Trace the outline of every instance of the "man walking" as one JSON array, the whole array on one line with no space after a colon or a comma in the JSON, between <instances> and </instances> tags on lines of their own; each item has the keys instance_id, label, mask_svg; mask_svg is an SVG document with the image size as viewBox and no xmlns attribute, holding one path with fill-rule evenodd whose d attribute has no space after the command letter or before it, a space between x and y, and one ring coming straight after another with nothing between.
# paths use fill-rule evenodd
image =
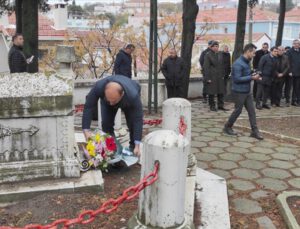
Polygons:
<instances>
[{"instance_id":1,"label":"man walking","mask_svg":"<svg viewBox=\"0 0 300 229\"><path fill-rule=\"evenodd\" d=\"M212 50L205 55L204 60L204 65L205 73L204 78L207 84L206 89L209 96L209 102L210 110L213 111L217 111L216 105L215 102L215 95L217 95L217 105L219 110L224 110L224 111L228 110L224 108L224 94L225 90L224 79L225 71L222 52L219 52L219 44L216 40L212 44Z\"/></svg>"},{"instance_id":2,"label":"man walking","mask_svg":"<svg viewBox=\"0 0 300 229\"><path fill-rule=\"evenodd\" d=\"M101 99L102 130L110 135L114 136L114 122L116 114L120 107L124 112L127 124L130 134L130 150L134 152L135 155L140 155L140 143L142 138L143 120L143 111L140 96L140 86L134 81L124 76L116 75L114 76L110 76L98 81L87 96L84 108L82 122L82 129L87 140L91 135L90 127L94 111L97 107L98 100Z\"/></svg>"},{"instance_id":3,"label":"man walking","mask_svg":"<svg viewBox=\"0 0 300 229\"><path fill-rule=\"evenodd\" d=\"M284 54L285 50L286 49L282 46L278 47L277 67L276 69L275 78L273 82L272 87L271 104L276 106L279 107L280 105L280 99L281 101L283 87L285 80L286 77L290 77L289 75L289 71L290 69L288 57ZM289 102L289 96L286 95L286 103L288 106Z\"/></svg>"},{"instance_id":4,"label":"man walking","mask_svg":"<svg viewBox=\"0 0 300 229\"><path fill-rule=\"evenodd\" d=\"M25 54L23 52L24 39L22 34L16 34L12 37L13 45L8 54L8 60L10 71L10 73L20 73L27 72L27 62Z\"/></svg>"},{"instance_id":5,"label":"man walking","mask_svg":"<svg viewBox=\"0 0 300 229\"><path fill-rule=\"evenodd\" d=\"M270 107L267 103L268 98L270 98L271 94L271 89L272 83L275 77L276 70L277 64L278 48L276 47L272 47L271 49L271 53L263 56L260 61L259 64L258 70L261 72L262 76L262 80L258 82L257 88L256 101L256 108L260 110L263 108L270 109ZM262 100L262 104L261 106L261 102Z\"/></svg>"},{"instance_id":6,"label":"man walking","mask_svg":"<svg viewBox=\"0 0 300 229\"><path fill-rule=\"evenodd\" d=\"M253 103L253 98L251 94L251 80L262 80L259 74L251 75L251 71L250 62L255 54L256 46L252 44L247 44L244 48L243 55L234 62L232 69L232 88L233 98L235 98L235 109L229 118L227 122L224 127L224 132L229 135L238 135L231 129L241 113L244 106L247 110L252 131L250 136L260 140L264 140L262 136L259 132L256 121L256 117L255 110Z\"/></svg>"},{"instance_id":7,"label":"man walking","mask_svg":"<svg viewBox=\"0 0 300 229\"><path fill-rule=\"evenodd\" d=\"M183 98L184 96L183 89L185 67L184 60L180 57L177 56L177 51L173 48L169 50L169 57L165 59L161 68L161 70L165 78L166 85L168 98L180 97Z\"/></svg>"},{"instance_id":8,"label":"man walking","mask_svg":"<svg viewBox=\"0 0 300 229\"><path fill-rule=\"evenodd\" d=\"M125 76L129 78L132 78L132 56L131 56L135 49L135 46L132 44L128 44L124 49L120 50L116 57L113 72L116 75L121 75Z\"/></svg>"},{"instance_id":9,"label":"man walking","mask_svg":"<svg viewBox=\"0 0 300 229\"><path fill-rule=\"evenodd\" d=\"M211 47L213 42L215 41L211 40L208 43L208 48L203 51L202 51L200 56L199 61L202 71L203 79L205 78L204 62L204 58L207 53L211 51ZM207 103L207 98L208 94L207 96L206 86L207 84L204 79L203 82L203 94L202 92L203 98L203 103Z\"/></svg>"},{"instance_id":10,"label":"man walking","mask_svg":"<svg viewBox=\"0 0 300 229\"><path fill-rule=\"evenodd\" d=\"M300 106L300 41L298 40L294 40L293 42L293 46L287 53L288 57L289 57L291 72L293 86L292 99L292 105L295 106Z\"/></svg>"},{"instance_id":11,"label":"man walking","mask_svg":"<svg viewBox=\"0 0 300 229\"><path fill-rule=\"evenodd\" d=\"M268 48L269 50L269 44L267 43L263 43L262 48L260 50L256 51L255 56L253 59L253 68L255 71L258 70L259 63L261 58L265 55L269 53ZM254 81L253 88L253 94L254 98L256 98L257 88L257 81Z\"/></svg>"}]
</instances>

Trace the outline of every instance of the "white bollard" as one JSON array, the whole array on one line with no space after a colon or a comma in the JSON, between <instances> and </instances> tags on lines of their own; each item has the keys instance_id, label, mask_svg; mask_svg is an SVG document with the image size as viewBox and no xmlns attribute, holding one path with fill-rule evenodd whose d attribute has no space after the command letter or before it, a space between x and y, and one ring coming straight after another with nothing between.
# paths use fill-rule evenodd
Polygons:
<instances>
[{"instance_id":1,"label":"white bollard","mask_svg":"<svg viewBox=\"0 0 300 229\"><path fill-rule=\"evenodd\" d=\"M145 228L186 228L186 221L184 216L185 210L185 195L186 173L186 166L188 158L188 154L189 144L186 138L181 135L176 134L174 131L166 130L159 130L148 134L145 138L143 150L142 171L141 176L143 177L149 174L153 170L155 162L159 161L160 164L159 169L158 180L153 184L141 192L139 200L139 208L138 215L134 217L130 220L128 225L130 229Z\"/></svg>"}]
</instances>

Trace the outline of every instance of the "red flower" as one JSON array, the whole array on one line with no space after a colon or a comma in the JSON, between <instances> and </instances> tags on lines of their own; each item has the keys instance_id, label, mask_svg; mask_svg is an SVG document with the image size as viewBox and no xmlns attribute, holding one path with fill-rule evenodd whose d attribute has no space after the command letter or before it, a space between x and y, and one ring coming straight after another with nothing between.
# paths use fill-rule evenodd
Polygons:
<instances>
[{"instance_id":1,"label":"red flower","mask_svg":"<svg viewBox=\"0 0 300 229\"><path fill-rule=\"evenodd\" d=\"M117 149L117 147L115 141L113 137L110 137L106 139L106 145L108 150L111 151L116 151Z\"/></svg>"}]
</instances>

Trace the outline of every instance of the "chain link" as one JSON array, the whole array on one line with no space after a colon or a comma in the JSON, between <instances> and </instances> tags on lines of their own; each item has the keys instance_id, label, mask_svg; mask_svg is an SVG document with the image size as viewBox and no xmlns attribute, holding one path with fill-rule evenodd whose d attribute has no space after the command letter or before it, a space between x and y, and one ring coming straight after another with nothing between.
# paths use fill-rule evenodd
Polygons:
<instances>
[{"instance_id":1,"label":"chain link","mask_svg":"<svg viewBox=\"0 0 300 229\"><path fill-rule=\"evenodd\" d=\"M76 224L80 224L85 225L93 222L99 214L108 214L116 211L121 204L127 201L129 201L137 197L138 197L139 193L147 187L153 184L158 178L159 162L155 162L154 169L150 174L144 178L137 184L123 191L122 195L116 199L110 199L102 204L101 207L96 210L87 210L82 212L77 218L71 219L60 219L55 221L50 224L46 225L32 224L26 226L22 228L10 227L0 227L0 229L47 229L68 228Z\"/></svg>"}]
</instances>

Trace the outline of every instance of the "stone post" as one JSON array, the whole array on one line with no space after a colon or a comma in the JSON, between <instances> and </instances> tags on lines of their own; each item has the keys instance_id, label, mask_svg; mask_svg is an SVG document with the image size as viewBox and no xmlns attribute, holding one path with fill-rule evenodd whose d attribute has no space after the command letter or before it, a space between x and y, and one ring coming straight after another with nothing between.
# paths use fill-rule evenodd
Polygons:
<instances>
[{"instance_id":1,"label":"stone post","mask_svg":"<svg viewBox=\"0 0 300 229\"><path fill-rule=\"evenodd\" d=\"M74 46L60 45L57 46L56 55L56 60L59 64L59 67L58 72L63 75L71 78L73 75L71 64L76 61L75 55L75 51Z\"/></svg>"},{"instance_id":2,"label":"stone post","mask_svg":"<svg viewBox=\"0 0 300 229\"><path fill-rule=\"evenodd\" d=\"M185 136L191 146L191 104L188 100L180 98L172 98L164 101L163 106L163 119L162 128L168 130L172 130L179 134L180 125L182 124L186 125ZM195 192L196 172L196 160L195 156L191 153L191 149L189 147L188 151L188 155L187 174L188 176L186 180L186 198L185 211L188 225L193 225L194 205L195 195L194 197Z\"/></svg>"},{"instance_id":3,"label":"stone post","mask_svg":"<svg viewBox=\"0 0 300 229\"><path fill-rule=\"evenodd\" d=\"M144 229L149 228L187 228L184 214L186 174L186 168L189 145L188 141L181 135L176 134L174 131L168 130L159 130L146 135L144 143L144 149L142 161L142 168L141 177L148 175L153 170L155 162L159 161L160 165L159 169L158 180L152 185L143 190L140 195L138 215L132 218L129 222L128 226L132 229L142 228Z\"/></svg>"}]
</instances>

